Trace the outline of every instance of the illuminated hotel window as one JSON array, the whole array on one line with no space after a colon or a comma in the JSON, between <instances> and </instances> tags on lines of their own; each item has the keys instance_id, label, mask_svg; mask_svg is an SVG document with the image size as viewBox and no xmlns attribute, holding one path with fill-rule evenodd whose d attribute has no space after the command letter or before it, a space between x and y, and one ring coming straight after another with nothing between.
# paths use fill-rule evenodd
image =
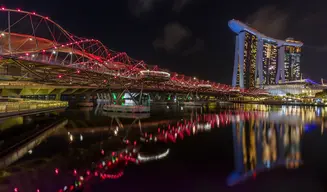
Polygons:
<instances>
[{"instance_id":1,"label":"illuminated hotel window","mask_svg":"<svg viewBox=\"0 0 327 192\"><path fill-rule=\"evenodd\" d=\"M300 71L300 66L301 48L299 47L287 46L285 49L285 58L284 62L285 70L285 80L287 81L291 81L298 80L301 78Z\"/></svg>"},{"instance_id":2,"label":"illuminated hotel window","mask_svg":"<svg viewBox=\"0 0 327 192\"><path fill-rule=\"evenodd\" d=\"M244 85L246 87L255 87L256 77L255 78L256 67L256 63L257 41L257 37L247 32L245 32L244 47L244 61L243 59L244 65L243 71ZM238 74L237 79L238 80L237 84L239 84L239 76Z\"/></svg>"}]
</instances>

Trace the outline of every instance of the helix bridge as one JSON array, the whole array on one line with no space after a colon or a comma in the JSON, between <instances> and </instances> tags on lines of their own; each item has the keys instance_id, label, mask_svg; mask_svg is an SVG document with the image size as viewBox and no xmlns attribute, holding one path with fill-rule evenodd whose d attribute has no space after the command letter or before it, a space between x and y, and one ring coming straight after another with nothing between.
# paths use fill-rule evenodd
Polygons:
<instances>
[{"instance_id":1,"label":"helix bridge","mask_svg":"<svg viewBox=\"0 0 327 192\"><path fill-rule=\"evenodd\" d=\"M0 61L2 74L1 85L6 89L20 89L19 95L27 95L35 92L41 94L60 94L85 93L85 89L95 92L100 92L116 90L122 90L126 92L143 90L149 92L171 92L186 93L195 92L203 94L216 95L224 95L236 94L253 95L268 94L264 91L259 89L239 89L223 84L188 76L174 72L170 72L168 69L163 69L156 65L150 65L141 60L134 59L124 52L117 52L109 49L100 41L96 39L79 37L66 30L56 22L50 18L34 12L25 11L21 9L11 9L0 6L0 14L3 21L0 25ZM40 89L40 87L47 88L46 92L34 89Z\"/></svg>"}]
</instances>

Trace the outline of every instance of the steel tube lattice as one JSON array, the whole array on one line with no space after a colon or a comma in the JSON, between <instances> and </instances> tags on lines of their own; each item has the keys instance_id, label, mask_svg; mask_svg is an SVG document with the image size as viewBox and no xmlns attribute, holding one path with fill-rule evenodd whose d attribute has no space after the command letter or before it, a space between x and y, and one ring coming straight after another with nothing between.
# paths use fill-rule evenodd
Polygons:
<instances>
[{"instance_id":1,"label":"steel tube lattice","mask_svg":"<svg viewBox=\"0 0 327 192\"><path fill-rule=\"evenodd\" d=\"M161 69L157 66L148 65L143 61L136 60L130 57L124 52L116 52L107 48L101 41L94 39L90 39L79 37L67 31L58 24L49 18L33 12L24 11L19 9L9 9L2 7L0 10L0 15L4 22L0 24L0 46L1 66L5 66L14 65L21 68L21 75L25 78L19 78L21 81L25 79L51 84L84 85L104 87L108 86L132 84L131 88L136 89L144 85L144 90L157 90L177 92L196 92L214 94L238 93L251 94L259 94L262 90L240 90L227 85L206 81L176 73L172 73L167 70ZM0 73L12 75L10 71Z\"/></svg>"}]
</instances>

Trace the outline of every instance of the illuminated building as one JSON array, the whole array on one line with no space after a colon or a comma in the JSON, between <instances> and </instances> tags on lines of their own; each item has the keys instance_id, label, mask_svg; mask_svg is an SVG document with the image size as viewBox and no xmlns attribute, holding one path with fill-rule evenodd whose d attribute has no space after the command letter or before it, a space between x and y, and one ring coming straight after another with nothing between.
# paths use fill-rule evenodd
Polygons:
<instances>
[{"instance_id":1,"label":"illuminated building","mask_svg":"<svg viewBox=\"0 0 327 192\"><path fill-rule=\"evenodd\" d=\"M285 49L285 80L288 81L300 80L301 79L300 68L301 47L290 46L286 46ZM292 38L288 38L287 40L286 38L286 42L295 42Z\"/></svg>"},{"instance_id":2,"label":"illuminated building","mask_svg":"<svg viewBox=\"0 0 327 192\"><path fill-rule=\"evenodd\" d=\"M231 20L229 23L229 27L237 34L236 38L235 47L234 64L232 84L233 87L247 88L256 87L262 88L266 85L271 85L293 80L300 80L300 59L302 42L296 41L292 39L280 40L268 37L252 28L236 20Z\"/></svg>"},{"instance_id":3,"label":"illuminated building","mask_svg":"<svg viewBox=\"0 0 327 192\"><path fill-rule=\"evenodd\" d=\"M274 84L276 83L277 71L277 62L278 56L277 51L278 53L277 45L276 43L267 41L268 40L264 40L263 43L263 61L262 65L263 81L261 84L267 85Z\"/></svg>"},{"instance_id":4,"label":"illuminated building","mask_svg":"<svg viewBox=\"0 0 327 192\"><path fill-rule=\"evenodd\" d=\"M247 63L243 65L243 77L245 86L249 87L253 87L255 86L256 58L256 43L257 39L256 36L253 35L249 33L245 33L244 38L244 63ZM238 75L240 75L240 71L242 70L238 70Z\"/></svg>"},{"instance_id":5,"label":"illuminated building","mask_svg":"<svg viewBox=\"0 0 327 192\"><path fill-rule=\"evenodd\" d=\"M273 95L282 96L286 96L287 94L298 95L304 95L310 97L314 97L316 93L321 92L327 89L327 86L319 84L309 79L300 79L302 80L289 81L285 81L285 83L281 83L273 85L265 85L264 88L269 94Z\"/></svg>"}]
</instances>

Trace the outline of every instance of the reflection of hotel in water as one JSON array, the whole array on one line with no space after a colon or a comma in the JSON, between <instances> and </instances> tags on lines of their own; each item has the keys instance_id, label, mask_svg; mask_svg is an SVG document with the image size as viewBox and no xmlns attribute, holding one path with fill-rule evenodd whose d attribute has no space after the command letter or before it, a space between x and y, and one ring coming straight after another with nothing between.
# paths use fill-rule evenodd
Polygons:
<instances>
[{"instance_id":1,"label":"reflection of hotel in water","mask_svg":"<svg viewBox=\"0 0 327 192\"><path fill-rule=\"evenodd\" d=\"M266 120L254 120L254 119L247 122L240 121L236 123L233 123L233 129L234 151L235 167L234 173L229 177L228 182L229 185L233 185L250 177L255 177L257 173L277 166L281 167L284 166L287 168L298 168L301 162L300 145L300 137L302 133L303 127L284 124L277 124L265 121Z\"/></svg>"}]
</instances>

